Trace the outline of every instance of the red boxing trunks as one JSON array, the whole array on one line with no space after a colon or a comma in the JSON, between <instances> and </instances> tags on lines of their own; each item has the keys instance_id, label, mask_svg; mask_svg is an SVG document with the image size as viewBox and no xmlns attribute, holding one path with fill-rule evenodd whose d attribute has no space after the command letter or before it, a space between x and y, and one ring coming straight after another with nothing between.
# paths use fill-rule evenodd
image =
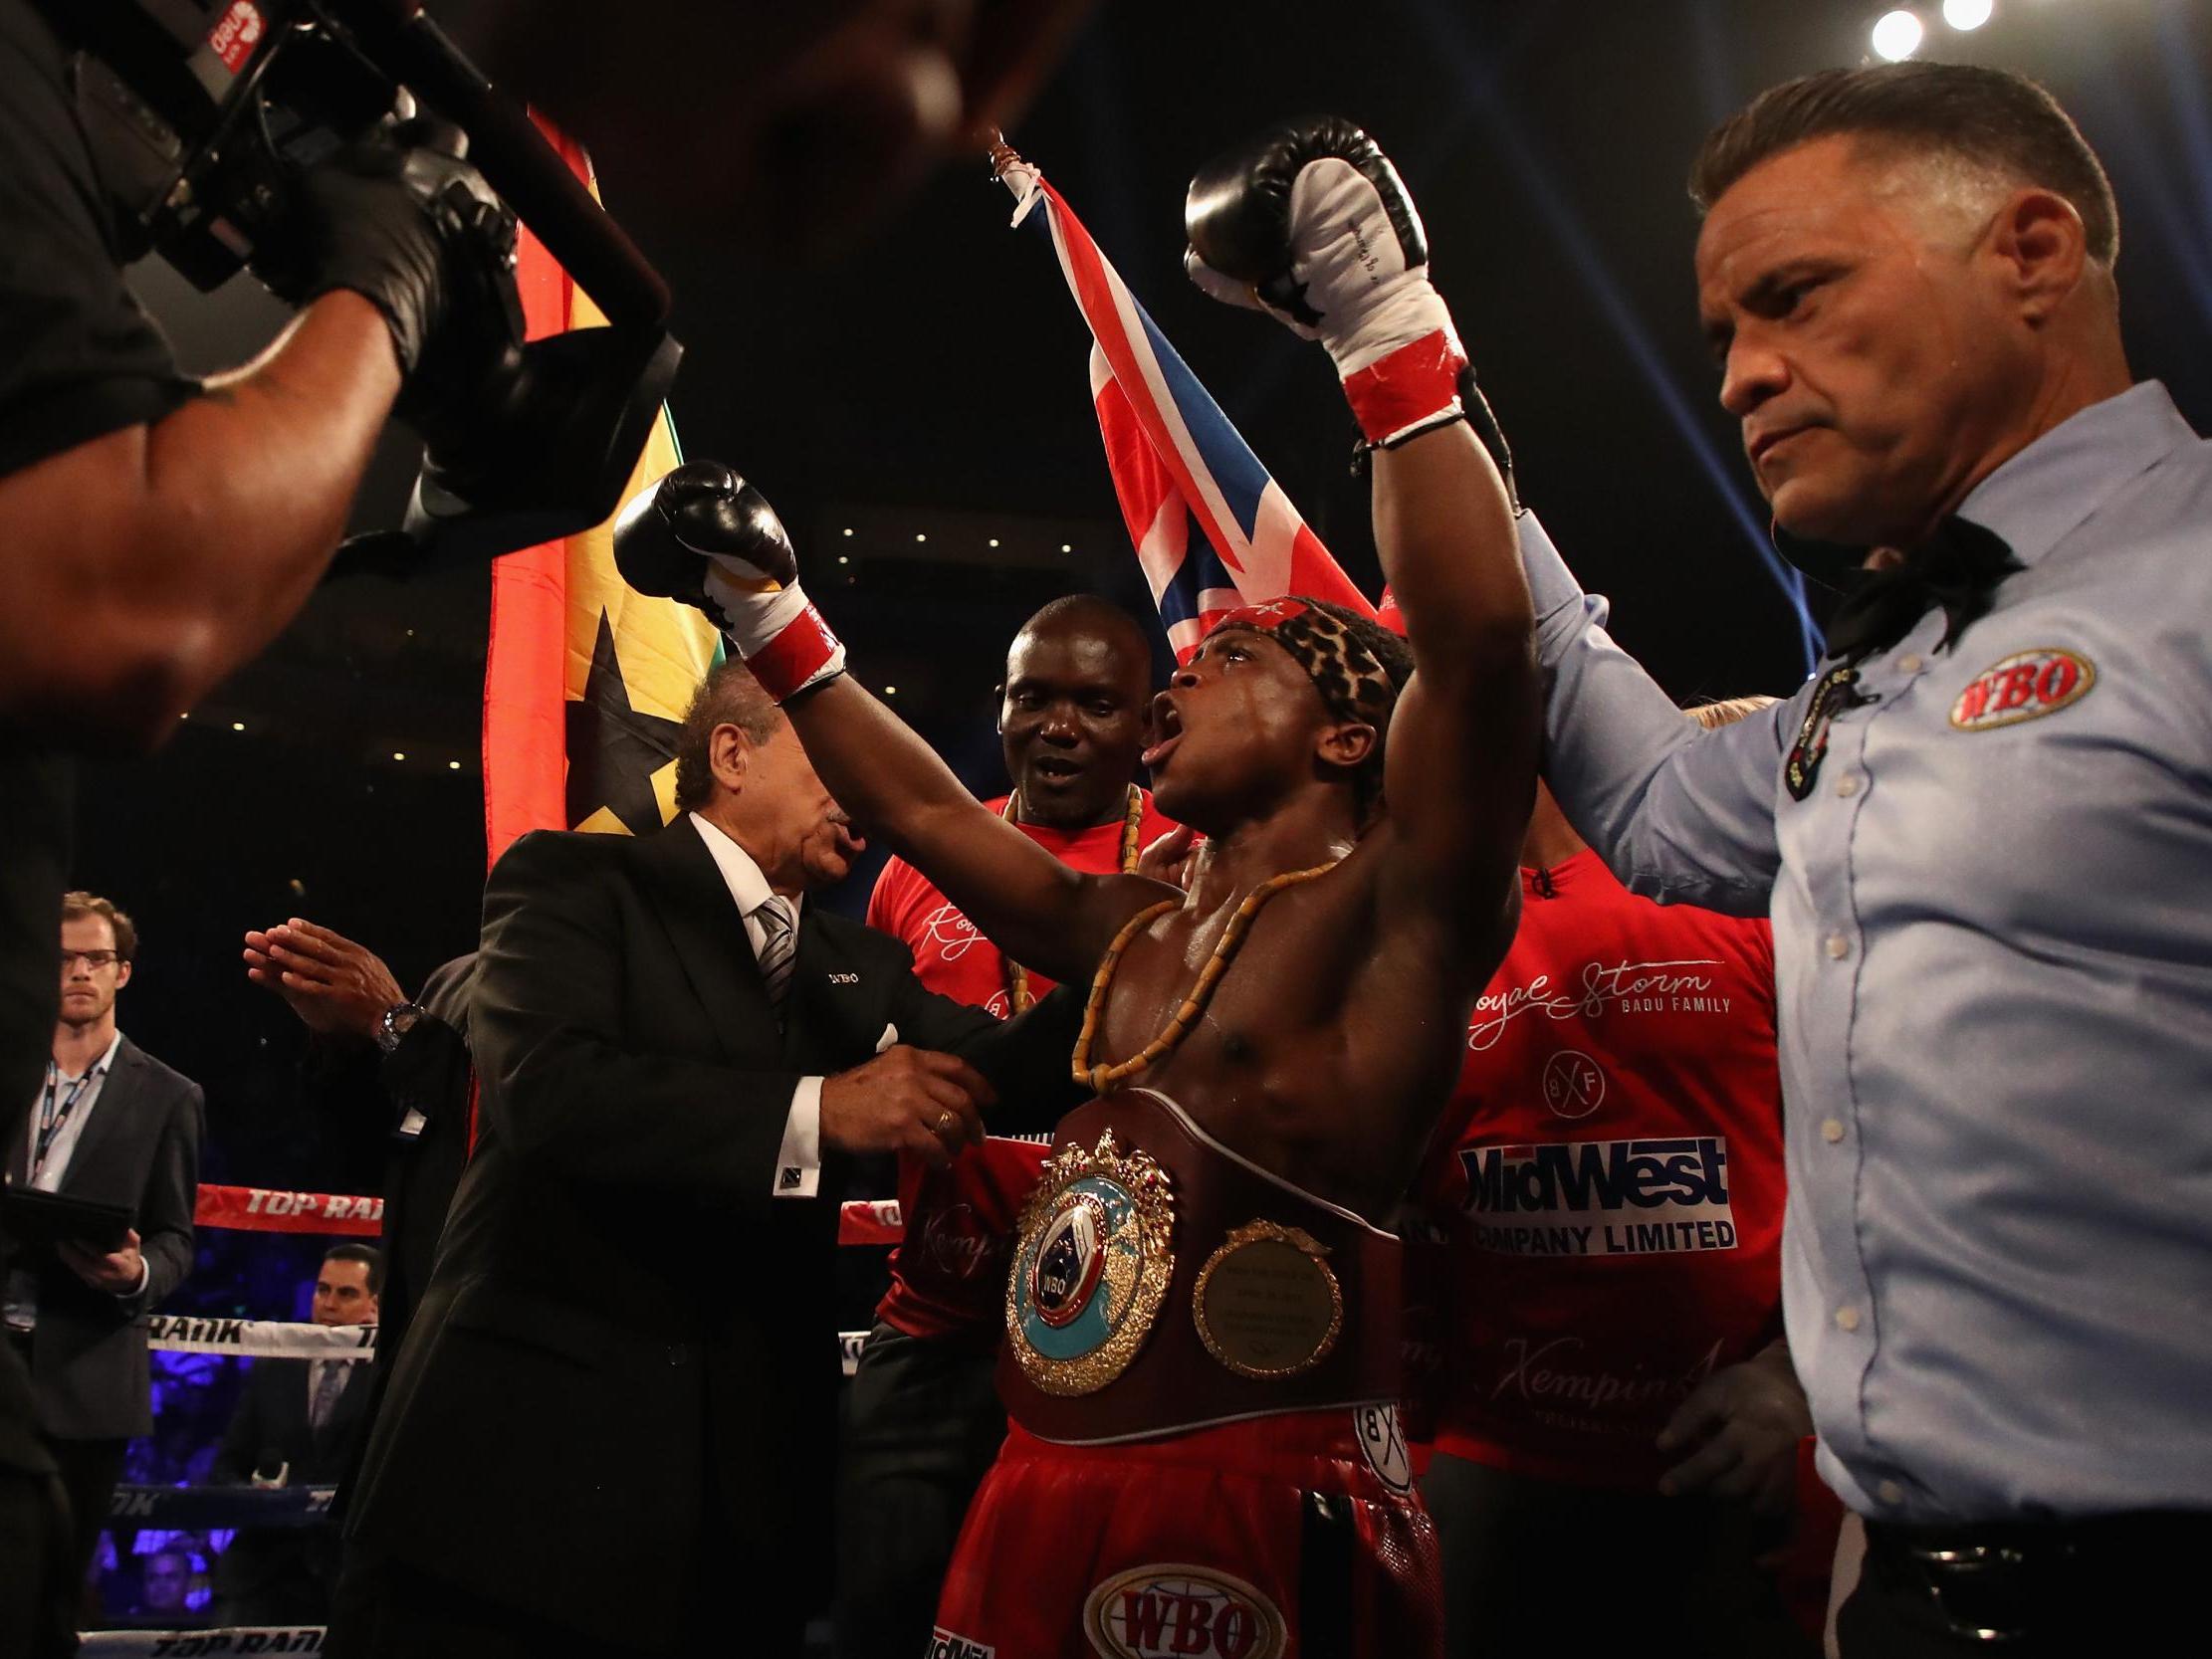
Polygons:
<instances>
[{"instance_id":1,"label":"red boxing trunks","mask_svg":"<svg viewBox=\"0 0 2212 1659\"><path fill-rule=\"evenodd\" d=\"M1128 1444L1073 1447L1040 1440L1015 1425L970 1512L941 1602L932 1654L951 1659L1416 1659L1440 1653L1440 1579L1433 1523L1411 1491L1394 1409L1385 1406L1283 1414Z\"/></svg>"},{"instance_id":2,"label":"red boxing trunks","mask_svg":"<svg viewBox=\"0 0 2212 1659\"><path fill-rule=\"evenodd\" d=\"M1439 1579L1433 1526L1414 1491L1398 1409L1399 1240L1243 1158L1157 1091L1124 1087L1063 1119L1040 1184L1023 1208L1005 1295L999 1390L1014 1424L969 1515L940 1605L937 1653L1031 1659L1423 1656L1440 1652Z\"/></svg>"}]
</instances>

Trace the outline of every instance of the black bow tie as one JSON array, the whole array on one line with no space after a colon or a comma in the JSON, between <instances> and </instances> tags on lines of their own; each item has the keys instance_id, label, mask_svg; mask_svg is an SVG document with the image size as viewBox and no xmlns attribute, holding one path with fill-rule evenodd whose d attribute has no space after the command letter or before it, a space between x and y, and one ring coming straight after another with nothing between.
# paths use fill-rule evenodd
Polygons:
<instances>
[{"instance_id":1,"label":"black bow tie","mask_svg":"<svg viewBox=\"0 0 2212 1659\"><path fill-rule=\"evenodd\" d=\"M2024 568L2001 536L1985 527L1954 516L1945 519L1928 539L1889 568L1862 572L1833 617L1827 632L1828 654L1853 663L1894 645L1929 609L1940 606L1946 617L1946 630L1936 649L1946 649L1991 608L1997 583Z\"/></svg>"}]
</instances>

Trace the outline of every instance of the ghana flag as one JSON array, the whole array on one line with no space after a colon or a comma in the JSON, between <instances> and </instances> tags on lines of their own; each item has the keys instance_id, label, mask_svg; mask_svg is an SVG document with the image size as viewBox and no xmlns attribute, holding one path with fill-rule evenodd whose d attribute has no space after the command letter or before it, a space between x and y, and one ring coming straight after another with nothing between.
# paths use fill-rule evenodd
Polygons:
<instances>
[{"instance_id":1,"label":"ghana flag","mask_svg":"<svg viewBox=\"0 0 2212 1659\"><path fill-rule=\"evenodd\" d=\"M614 833L648 833L673 817L674 737L693 691L720 654L720 637L701 614L672 600L636 595L623 582L612 560L610 521L576 535L505 555L494 562L483 733L487 851L493 864L515 839L536 828L567 828ZM526 228L520 237L518 279L530 338L605 323L603 314ZM664 407L623 496L624 503L681 462L673 426ZM580 147L541 121L545 134L596 196L590 164Z\"/></svg>"}]
</instances>

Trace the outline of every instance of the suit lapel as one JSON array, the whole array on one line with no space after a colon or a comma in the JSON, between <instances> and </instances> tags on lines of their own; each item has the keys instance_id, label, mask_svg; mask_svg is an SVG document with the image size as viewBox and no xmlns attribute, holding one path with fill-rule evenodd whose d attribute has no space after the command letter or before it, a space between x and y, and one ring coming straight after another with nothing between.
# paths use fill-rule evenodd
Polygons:
<instances>
[{"instance_id":1,"label":"suit lapel","mask_svg":"<svg viewBox=\"0 0 2212 1659\"><path fill-rule=\"evenodd\" d=\"M870 1049L879 1032L861 1030L867 1010L875 1006L860 959L847 946L838 930L848 924L809 905L802 914L785 1007L782 1054L785 1064L805 1074L828 1073L854 1064L855 1048Z\"/></svg>"},{"instance_id":2,"label":"suit lapel","mask_svg":"<svg viewBox=\"0 0 2212 1659\"><path fill-rule=\"evenodd\" d=\"M762 1054L777 1052L779 1039L748 933L722 873L687 816L638 841L636 854L653 907L669 936L675 958L710 1019L718 1046L731 1064L758 1064Z\"/></svg>"},{"instance_id":3,"label":"suit lapel","mask_svg":"<svg viewBox=\"0 0 2212 1659\"><path fill-rule=\"evenodd\" d=\"M805 1073L809 1068L806 1061L819 1036L823 1023L816 990L824 981L825 933L818 916L810 914L811 907L802 907L784 1004L781 1054L784 1064Z\"/></svg>"},{"instance_id":4,"label":"suit lapel","mask_svg":"<svg viewBox=\"0 0 2212 1659\"><path fill-rule=\"evenodd\" d=\"M288 1378L283 1390L286 1400L286 1427L291 1432L278 1431L284 1443L305 1443L312 1458L319 1452L325 1435L314 1424L313 1401L316 1373L314 1360L303 1359L300 1363L301 1373L297 1378ZM296 1481L304 1480L307 1472L296 1469L291 1477Z\"/></svg>"},{"instance_id":5,"label":"suit lapel","mask_svg":"<svg viewBox=\"0 0 2212 1659\"><path fill-rule=\"evenodd\" d=\"M125 1035L117 1047L113 1061L94 1101L61 1183L61 1192L75 1194L91 1183L111 1142L125 1131L136 1106L144 1062L142 1051Z\"/></svg>"}]
</instances>

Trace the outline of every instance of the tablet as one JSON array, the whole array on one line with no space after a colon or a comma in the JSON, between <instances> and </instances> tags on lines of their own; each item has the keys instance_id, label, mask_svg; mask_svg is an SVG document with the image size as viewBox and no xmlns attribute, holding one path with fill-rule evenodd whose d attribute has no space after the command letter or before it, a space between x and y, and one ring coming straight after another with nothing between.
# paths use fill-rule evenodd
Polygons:
<instances>
[{"instance_id":1,"label":"tablet","mask_svg":"<svg viewBox=\"0 0 2212 1659\"><path fill-rule=\"evenodd\" d=\"M19 1245L53 1245L65 1240L75 1240L106 1252L119 1248L134 1222L134 1211L127 1207L75 1198L9 1183L0 1186L0 1229Z\"/></svg>"}]
</instances>

